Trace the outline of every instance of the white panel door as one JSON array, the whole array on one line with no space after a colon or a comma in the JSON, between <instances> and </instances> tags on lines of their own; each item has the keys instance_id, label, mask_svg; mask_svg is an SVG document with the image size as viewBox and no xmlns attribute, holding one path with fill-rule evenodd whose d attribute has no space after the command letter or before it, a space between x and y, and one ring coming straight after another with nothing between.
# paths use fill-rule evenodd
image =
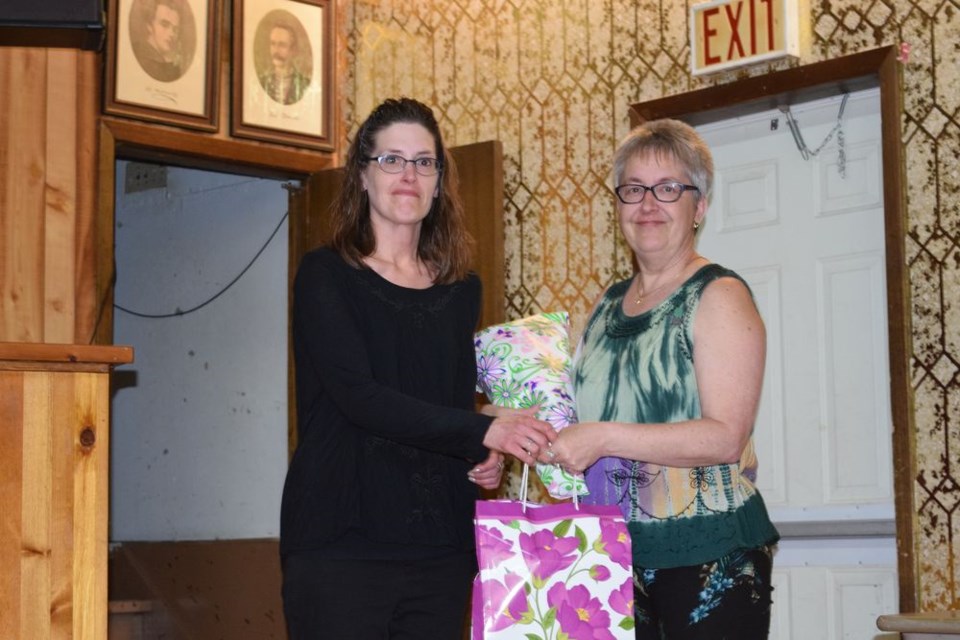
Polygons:
<instances>
[{"instance_id":1,"label":"white panel door","mask_svg":"<svg viewBox=\"0 0 960 640\"><path fill-rule=\"evenodd\" d=\"M809 152L804 159L784 113L778 110L698 127L714 153L716 179L712 201L697 246L702 255L740 273L751 286L768 330L768 352L764 385L754 436L760 465L758 484L774 520L787 534L775 559L775 604L770 638L876 638L876 615L897 609L895 538L851 538L843 535L845 522L894 519L888 357L879 96L877 89L851 94L843 107L842 128L834 131L842 101L840 96L790 107ZM826 522L827 537L809 538L788 536L808 522ZM811 635L798 631L811 625L820 627Z\"/></svg>"}]
</instances>

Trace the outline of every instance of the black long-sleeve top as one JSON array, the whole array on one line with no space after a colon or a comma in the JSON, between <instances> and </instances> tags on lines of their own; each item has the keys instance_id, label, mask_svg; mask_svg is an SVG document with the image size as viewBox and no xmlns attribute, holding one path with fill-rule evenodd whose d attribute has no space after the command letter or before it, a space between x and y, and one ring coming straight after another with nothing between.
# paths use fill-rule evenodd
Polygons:
<instances>
[{"instance_id":1,"label":"black long-sleeve top","mask_svg":"<svg viewBox=\"0 0 960 640\"><path fill-rule=\"evenodd\" d=\"M463 281L420 290L393 285L372 270L352 268L333 251L322 247L305 255L294 281L293 333L299 442L287 473L281 507L281 554L307 550L345 557L420 556L468 550L474 545L472 519L477 487L466 479L469 468L490 454L481 442L493 418L474 413L476 370L473 339L480 307L480 280L474 275Z\"/></svg>"}]
</instances>

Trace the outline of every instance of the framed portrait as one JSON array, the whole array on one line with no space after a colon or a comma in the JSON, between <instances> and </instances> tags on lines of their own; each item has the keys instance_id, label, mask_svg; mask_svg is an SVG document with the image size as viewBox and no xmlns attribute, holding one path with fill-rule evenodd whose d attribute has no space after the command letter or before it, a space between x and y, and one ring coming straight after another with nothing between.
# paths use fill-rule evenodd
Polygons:
<instances>
[{"instance_id":1,"label":"framed portrait","mask_svg":"<svg viewBox=\"0 0 960 640\"><path fill-rule=\"evenodd\" d=\"M108 42L104 108L107 113L215 132L218 126L219 12L220 0L110 0Z\"/></svg>"},{"instance_id":2,"label":"framed portrait","mask_svg":"<svg viewBox=\"0 0 960 640\"><path fill-rule=\"evenodd\" d=\"M331 85L333 42L333 3L329 0L234 0L232 109L231 132L233 136L332 151L332 98Z\"/></svg>"}]
</instances>

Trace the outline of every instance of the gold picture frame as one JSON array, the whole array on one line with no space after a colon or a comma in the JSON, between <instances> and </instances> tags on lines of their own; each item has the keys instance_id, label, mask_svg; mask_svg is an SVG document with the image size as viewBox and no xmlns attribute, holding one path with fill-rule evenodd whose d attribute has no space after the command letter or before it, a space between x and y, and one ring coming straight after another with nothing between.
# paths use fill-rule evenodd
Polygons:
<instances>
[{"instance_id":1,"label":"gold picture frame","mask_svg":"<svg viewBox=\"0 0 960 640\"><path fill-rule=\"evenodd\" d=\"M235 136L320 150L333 150L332 130L333 3L329 0L234 0L231 134Z\"/></svg>"},{"instance_id":2,"label":"gold picture frame","mask_svg":"<svg viewBox=\"0 0 960 640\"><path fill-rule=\"evenodd\" d=\"M220 37L220 0L110 0L104 112L112 114L207 131L216 131L218 127L218 92Z\"/></svg>"}]
</instances>

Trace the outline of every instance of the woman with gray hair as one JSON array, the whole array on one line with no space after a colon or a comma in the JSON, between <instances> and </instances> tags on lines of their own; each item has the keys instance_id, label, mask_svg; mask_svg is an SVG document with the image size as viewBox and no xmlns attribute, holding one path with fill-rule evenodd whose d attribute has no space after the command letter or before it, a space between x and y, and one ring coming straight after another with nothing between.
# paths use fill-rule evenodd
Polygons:
<instances>
[{"instance_id":1,"label":"woman with gray hair","mask_svg":"<svg viewBox=\"0 0 960 640\"><path fill-rule=\"evenodd\" d=\"M585 474L590 493L583 502L620 505L631 535L635 573L635 637L642 639L767 638L770 618L772 547L779 538L755 484L757 462L751 438L761 390L765 356L765 329L748 287L740 276L696 253L695 236L705 218L713 180L713 164L709 149L693 128L677 120L656 120L634 129L620 145L615 155L613 175L620 228L635 257L638 270L631 278L612 285L602 296L588 320L574 359L574 388L579 424L565 428L539 458Z\"/></svg>"}]
</instances>

